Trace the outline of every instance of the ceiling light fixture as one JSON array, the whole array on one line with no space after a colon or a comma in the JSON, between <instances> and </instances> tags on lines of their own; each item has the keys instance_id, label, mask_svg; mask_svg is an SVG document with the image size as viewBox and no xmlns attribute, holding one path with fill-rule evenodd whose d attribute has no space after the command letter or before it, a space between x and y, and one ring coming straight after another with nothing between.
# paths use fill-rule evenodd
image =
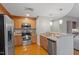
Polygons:
<instances>
[{"instance_id":1,"label":"ceiling light fixture","mask_svg":"<svg viewBox=\"0 0 79 59\"><path fill-rule=\"evenodd\" d=\"M29 17L31 15L28 13L25 15Z\"/></svg>"},{"instance_id":2,"label":"ceiling light fixture","mask_svg":"<svg viewBox=\"0 0 79 59\"><path fill-rule=\"evenodd\" d=\"M52 20L50 23L50 26L52 26Z\"/></svg>"},{"instance_id":3,"label":"ceiling light fixture","mask_svg":"<svg viewBox=\"0 0 79 59\"><path fill-rule=\"evenodd\" d=\"M62 24L63 22L63 20L59 20L59 24Z\"/></svg>"},{"instance_id":4,"label":"ceiling light fixture","mask_svg":"<svg viewBox=\"0 0 79 59\"><path fill-rule=\"evenodd\" d=\"M26 8L24 9L27 17L31 16L31 15L34 10L31 8L24 7Z\"/></svg>"}]
</instances>

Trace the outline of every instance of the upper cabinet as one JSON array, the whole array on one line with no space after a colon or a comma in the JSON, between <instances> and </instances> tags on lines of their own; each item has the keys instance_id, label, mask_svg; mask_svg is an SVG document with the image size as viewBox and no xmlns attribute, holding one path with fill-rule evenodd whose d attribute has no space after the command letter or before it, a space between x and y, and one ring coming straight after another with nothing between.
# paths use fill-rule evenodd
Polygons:
<instances>
[{"instance_id":1,"label":"upper cabinet","mask_svg":"<svg viewBox=\"0 0 79 59\"><path fill-rule=\"evenodd\" d=\"M19 17L12 16L11 18L14 20L14 27L17 29L21 29L21 25L22 27L23 22L31 24L31 26L34 30L36 27L36 19L35 18L31 18Z\"/></svg>"},{"instance_id":2,"label":"upper cabinet","mask_svg":"<svg viewBox=\"0 0 79 59\"><path fill-rule=\"evenodd\" d=\"M79 21L67 21L67 32L70 33L74 32L75 31L76 33L77 29L79 29Z\"/></svg>"},{"instance_id":3,"label":"upper cabinet","mask_svg":"<svg viewBox=\"0 0 79 59\"><path fill-rule=\"evenodd\" d=\"M11 14L5 9L3 5L0 4L0 14L4 14L9 15Z\"/></svg>"}]
</instances>

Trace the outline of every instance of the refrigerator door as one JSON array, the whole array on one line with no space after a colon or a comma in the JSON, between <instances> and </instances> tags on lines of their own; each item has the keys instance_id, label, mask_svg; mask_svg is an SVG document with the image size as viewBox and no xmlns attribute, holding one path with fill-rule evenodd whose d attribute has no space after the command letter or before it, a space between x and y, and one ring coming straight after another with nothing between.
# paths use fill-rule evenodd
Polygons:
<instances>
[{"instance_id":1,"label":"refrigerator door","mask_svg":"<svg viewBox=\"0 0 79 59\"><path fill-rule=\"evenodd\" d=\"M13 55L14 53L14 41L13 38L14 40L13 36L14 38L13 29L13 25L14 25L12 20L7 16L5 14L4 18L4 22L5 34L5 54L8 55Z\"/></svg>"},{"instance_id":2,"label":"refrigerator door","mask_svg":"<svg viewBox=\"0 0 79 59\"><path fill-rule=\"evenodd\" d=\"M3 21L4 18L2 14L0 14L0 55L4 55L5 53L5 43L4 40L5 42L4 37L4 19Z\"/></svg>"}]
</instances>

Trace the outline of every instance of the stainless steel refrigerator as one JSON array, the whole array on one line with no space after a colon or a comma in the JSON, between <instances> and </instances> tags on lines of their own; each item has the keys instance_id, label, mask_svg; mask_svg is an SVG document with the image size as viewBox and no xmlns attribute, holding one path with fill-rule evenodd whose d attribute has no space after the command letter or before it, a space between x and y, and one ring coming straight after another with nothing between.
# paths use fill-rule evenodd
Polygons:
<instances>
[{"instance_id":1,"label":"stainless steel refrigerator","mask_svg":"<svg viewBox=\"0 0 79 59\"><path fill-rule=\"evenodd\" d=\"M13 20L6 15L0 14L0 55L13 55L14 53L14 24Z\"/></svg>"}]
</instances>

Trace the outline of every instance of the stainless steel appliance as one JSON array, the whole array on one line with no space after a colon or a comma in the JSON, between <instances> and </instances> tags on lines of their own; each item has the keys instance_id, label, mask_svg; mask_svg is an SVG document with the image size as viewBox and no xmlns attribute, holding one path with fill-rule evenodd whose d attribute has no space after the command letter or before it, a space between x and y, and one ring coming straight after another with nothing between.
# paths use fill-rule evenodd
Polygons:
<instances>
[{"instance_id":1,"label":"stainless steel appliance","mask_svg":"<svg viewBox=\"0 0 79 59\"><path fill-rule=\"evenodd\" d=\"M56 55L56 41L55 41L48 39L48 54L51 55Z\"/></svg>"},{"instance_id":2,"label":"stainless steel appliance","mask_svg":"<svg viewBox=\"0 0 79 59\"><path fill-rule=\"evenodd\" d=\"M6 15L0 14L0 55L13 55L14 53L14 47L13 42L14 44L13 37L13 26L14 28L13 20L12 20Z\"/></svg>"},{"instance_id":3,"label":"stainless steel appliance","mask_svg":"<svg viewBox=\"0 0 79 59\"><path fill-rule=\"evenodd\" d=\"M30 31L31 29L31 25L27 23L23 23L22 26L22 33L23 41L23 45L27 45L31 43L31 35Z\"/></svg>"}]
</instances>

